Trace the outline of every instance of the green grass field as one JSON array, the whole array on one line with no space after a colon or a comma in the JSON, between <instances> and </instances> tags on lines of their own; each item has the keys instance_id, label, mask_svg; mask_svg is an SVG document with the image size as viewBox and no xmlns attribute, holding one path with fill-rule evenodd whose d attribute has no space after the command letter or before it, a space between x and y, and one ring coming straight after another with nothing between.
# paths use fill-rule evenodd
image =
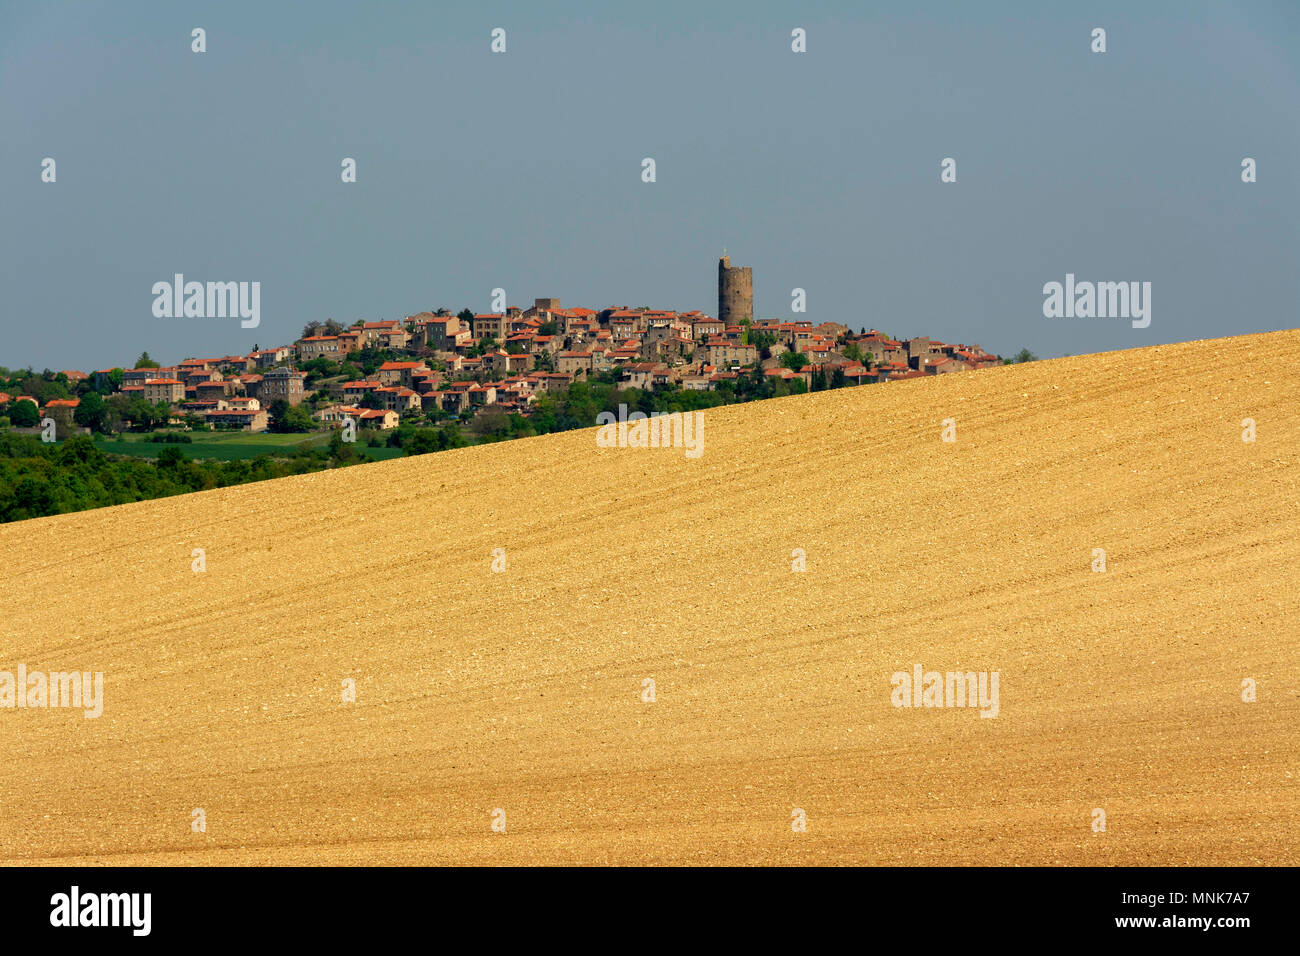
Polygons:
<instances>
[{"instance_id":1,"label":"green grass field","mask_svg":"<svg viewBox=\"0 0 1300 956\"><path fill-rule=\"evenodd\" d=\"M113 439L95 438L95 445L104 453L156 459L163 449L170 447L179 448L187 458L229 460L252 459L265 454L274 457L289 457L303 448L318 448L329 443L328 433L297 434L253 433L238 431L224 432L188 432L191 443L171 444L148 442L149 435L124 435ZM399 448L380 447L373 448L359 442L355 447L358 454L382 460L401 456L405 453Z\"/></svg>"}]
</instances>

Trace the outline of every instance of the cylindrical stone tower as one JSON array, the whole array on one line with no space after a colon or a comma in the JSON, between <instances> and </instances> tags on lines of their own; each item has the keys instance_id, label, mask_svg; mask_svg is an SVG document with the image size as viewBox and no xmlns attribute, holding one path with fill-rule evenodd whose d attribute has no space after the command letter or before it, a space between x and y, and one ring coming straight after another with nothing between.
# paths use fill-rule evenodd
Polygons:
<instances>
[{"instance_id":1,"label":"cylindrical stone tower","mask_svg":"<svg viewBox=\"0 0 1300 956\"><path fill-rule=\"evenodd\" d=\"M727 325L736 325L744 318L753 319L753 298L752 269L748 267L731 267L729 256L724 255L719 259L718 274L718 319Z\"/></svg>"}]
</instances>

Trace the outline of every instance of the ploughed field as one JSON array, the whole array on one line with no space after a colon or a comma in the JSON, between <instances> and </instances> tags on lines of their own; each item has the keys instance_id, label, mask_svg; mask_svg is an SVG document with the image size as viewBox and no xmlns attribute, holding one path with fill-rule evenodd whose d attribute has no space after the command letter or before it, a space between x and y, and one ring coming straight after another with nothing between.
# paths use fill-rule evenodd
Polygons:
<instances>
[{"instance_id":1,"label":"ploughed field","mask_svg":"<svg viewBox=\"0 0 1300 956\"><path fill-rule=\"evenodd\" d=\"M1300 333L1289 332L1079 357L707 410L701 451L597 447L594 428L1 526L0 561L7 572L0 626L0 670L103 672L103 716L65 708L0 708L0 862L237 864L241 863L1298 864L1300 856ZM997 717L969 707L897 707L892 676L921 671L998 673ZM1245 418L1254 419L1258 440L1242 441Z\"/></svg>"}]
</instances>

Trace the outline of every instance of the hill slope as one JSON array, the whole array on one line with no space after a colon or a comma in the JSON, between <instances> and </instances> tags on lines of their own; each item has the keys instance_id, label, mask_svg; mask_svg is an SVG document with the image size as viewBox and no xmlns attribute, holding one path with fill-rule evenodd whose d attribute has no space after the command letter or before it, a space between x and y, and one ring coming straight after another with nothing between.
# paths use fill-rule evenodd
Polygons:
<instances>
[{"instance_id":1,"label":"hill slope","mask_svg":"<svg viewBox=\"0 0 1300 956\"><path fill-rule=\"evenodd\" d=\"M1300 420L1300 333L1291 332L1075 358L736 406L705 412L704 453L596 447L592 430L549 436L0 527L0 558L6 573L0 669L104 671L106 703L98 720L70 710L0 710L0 857L4 862L221 863L418 863L609 862L1234 864L1300 862L1296 755L1300 738ZM999 713L891 706L891 674L914 667L999 672ZM1257 442L1240 440L1245 417L1258 422ZM191 572L192 549L205 549L206 573ZM1258 702L1242 702L1244 678L1257 681ZM945 418L956 420L957 442L939 440ZM1091 831L1094 807L1106 811L1106 833ZM206 833L191 832L193 809L205 810ZM807 832L792 832L794 808L807 812ZM807 571L791 571L792 550L806 551ZM356 703L340 701L346 678L356 680ZM506 548L506 571L491 572L495 548ZM492 832L493 809L506 811L506 833ZM1093 572L1094 548L1106 550L1107 571ZM644 679L655 681L655 702L641 700Z\"/></svg>"}]
</instances>

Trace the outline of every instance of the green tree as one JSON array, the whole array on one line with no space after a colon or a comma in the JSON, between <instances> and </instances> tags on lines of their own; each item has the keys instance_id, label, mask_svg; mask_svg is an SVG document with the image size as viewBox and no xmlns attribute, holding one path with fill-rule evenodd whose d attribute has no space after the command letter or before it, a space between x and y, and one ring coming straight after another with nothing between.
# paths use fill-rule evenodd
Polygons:
<instances>
[{"instance_id":1,"label":"green tree","mask_svg":"<svg viewBox=\"0 0 1300 956\"><path fill-rule=\"evenodd\" d=\"M781 357L780 361L782 366L793 371L798 372L808 364L806 357L801 353L794 351L787 351Z\"/></svg>"},{"instance_id":2,"label":"green tree","mask_svg":"<svg viewBox=\"0 0 1300 956\"><path fill-rule=\"evenodd\" d=\"M89 436L75 435L63 442L56 456L57 460L61 465L68 466L86 465L101 466L106 462L105 457L94 444L93 440Z\"/></svg>"},{"instance_id":3,"label":"green tree","mask_svg":"<svg viewBox=\"0 0 1300 956\"><path fill-rule=\"evenodd\" d=\"M112 368L107 374L104 381L98 388L102 395L108 395L121 390L124 378L124 374L122 368ZM88 381L92 383L95 381L93 375Z\"/></svg>"},{"instance_id":4,"label":"green tree","mask_svg":"<svg viewBox=\"0 0 1300 956\"><path fill-rule=\"evenodd\" d=\"M268 412L272 420L268 430L277 433L299 433L311 431L315 424L308 411L300 406L291 406L285 399L277 399L271 403Z\"/></svg>"},{"instance_id":5,"label":"green tree","mask_svg":"<svg viewBox=\"0 0 1300 956\"><path fill-rule=\"evenodd\" d=\"M342 430L334 430L331 436L328 447L330 456L339 462L350 462L357 458L353 443L342 441Z\"/></svg>"},{"instance_id":6,"label":"green tree","mask_svg":"<svg viewBox=\"0 0 1300 956\"><path fill-rule=\"evenodd\" d=\"M108 410L101 395L97 392L92 391L83 396L74 412L73 419L76 424L89 428L93 431L102 433L107 431Z\"/></svg>"},{"instance_id":7,"label":"green tree","mask_svg":"<svg viewBox=\"0 0 1300 956\"><path fill-rule=\"evenodd\" d=\"M468 445L468 441L455 425L445 425L438 428L417 429L403 442L402 446L407 455L425 454Z\"/></svg>"},{"instance_id":8,"label":"green tree","mask_svg":"<svg viewBox=\"0 0 1300 956\"><path fill-rule=\"evenodd\" d=\"M485 336L474 346L468 350L468 357L477 357L495 349L498 345L497 340L490 336Z\"/></svg>"},{"instance_id":9,"label":"green tree","mask_svg":"<svg viewBox=\"0 0 1300 956\"><path fill-rule=\"evenodd\" d=\"M27 400L13 402L10 406L9 415L11 423L14 427L25 428L38 426L40 419L39 412L35 404Z\"/></svg>"},{"instance_id":10,"label":"green tree","mask_svg":"<svg viewBox=\"0 0 1300 956\"><path fill-rule=\"evenodd\" d=\"M438 440L438 432L433 429L418 429L405 443L404 449L408 456L430 453L441 450Z\"/></svg>"},{"instance_id":11,"label":"green tree","mask_svg":"<svg viewBox=\"0 0 1300 956\"><path fill-rule=\"evenodd\" d=\"M124 418L130 421L135 429L146 430L152 428L155 423L156 409L141 397L135 396L128 400L123 414Z\"/></svg>"},{"instance_id":12,"label":"green tree","mask_svg":"<svg viewBox=\"0 0 1300 956\"><path fill-rule=\"evenodd\" d=\"M169 444L167 447L163 448L159 454L157 461L159 466L173 468L186 460L186 456L180 448L173 444Z\"/></svg>"},{"instance_id":13,"label":"green tree","mask_svg":"<svg viewBox=\"0 0 1300 956\"><path fill-rule=\"evenodd\" d=\"M144 351L136 361L134 368L159 368L160 364L151 358L148 352Z\"/></svg>"},{"instance_id":14,"label":"green tree","mask_svg":"<svg viewBox=\"0 0 1300 956\"><path fill-rule=\"evenodd\" d=\"M1030 362L1038 360L1036 355L1026 348L1022 348L1013 358L1012 362L1019 364L1019 363Z\"/></svg>"},{"instance_id":15,"label":"green tree","mask_svg":"<svg viewBox=\"0 0 1300 956\"><path fill-rule=\"evenodd\" d=\"M14 488L11 500L4 509L4 519L8 521L59 514L58 502L54 493L46 479L29 475L19 480Z\"/></svg>"}]
</instances>

